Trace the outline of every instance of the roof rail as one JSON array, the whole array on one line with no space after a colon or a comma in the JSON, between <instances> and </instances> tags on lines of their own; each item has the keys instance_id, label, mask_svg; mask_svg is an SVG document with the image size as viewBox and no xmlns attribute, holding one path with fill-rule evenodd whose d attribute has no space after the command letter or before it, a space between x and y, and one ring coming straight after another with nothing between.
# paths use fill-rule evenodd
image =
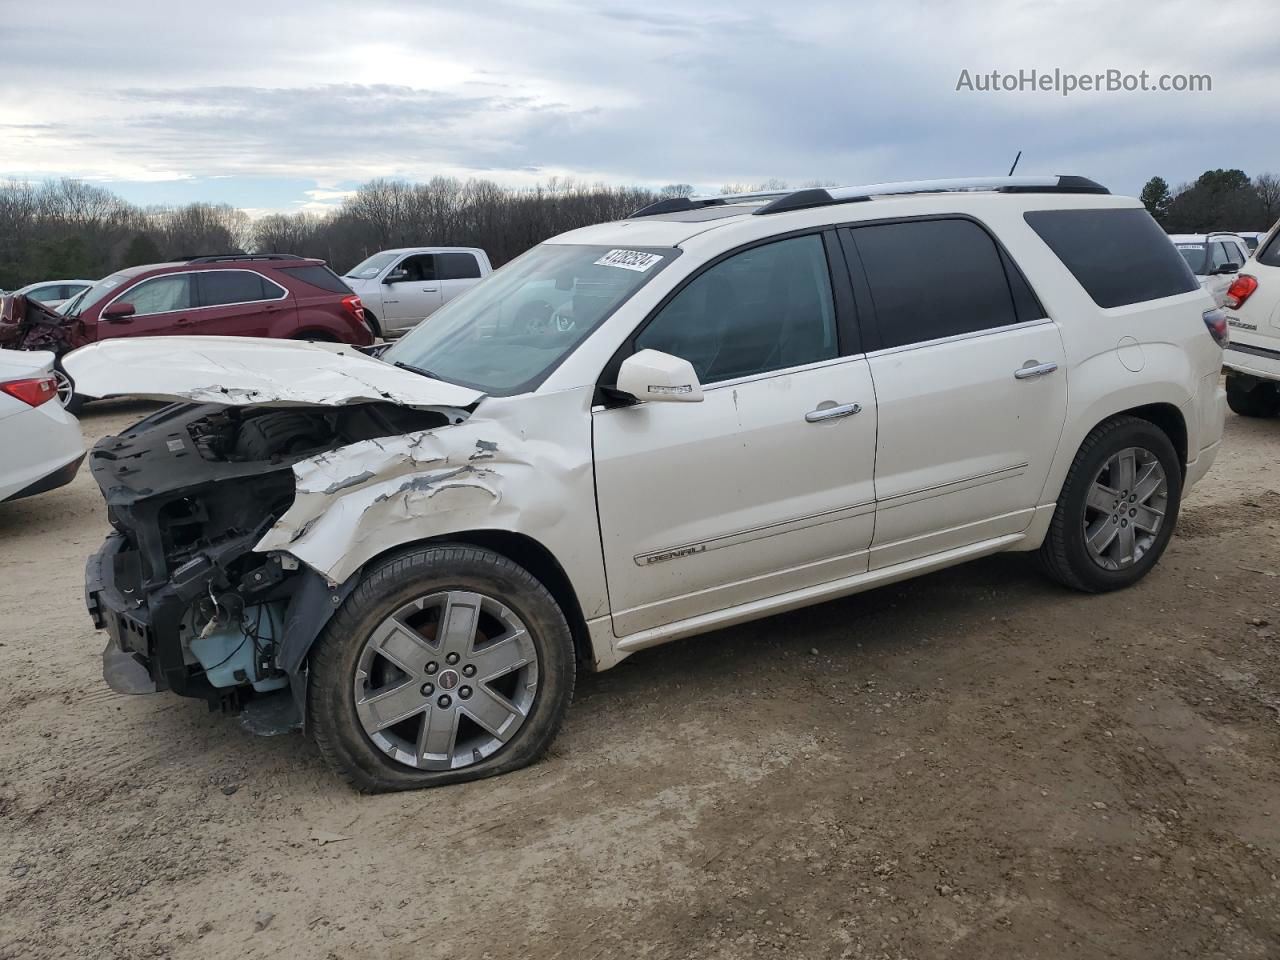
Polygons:
<instances>
[{"instance_id":1,"label":"roof rail","mask_svg":"<svg viewBox=\"0 0 1280 960\"><path fill-rule=\"evenodd\" d=\"M787 196L796 191L790 190L767 191L707 196L681 197L672 197L656 201L630 214L628 219L699 209L707 207L754 200L769 200Z\"/></svg>"},{"instance_id":2,"label":"roof rail","mask_svg":"<svg viewBox=\"0 0 1280 960\"><path fill-rule=\"evenodd\" d=\"M190 263L211 263L228 261L265 260L299 260L306 259L296 255L272 253L268 254L235 254L213 255L185 256L177 259Z\"/></svg>"},{"instance_id":3,"label":"roof rail","mask_svg":"<svg viewBox=\"0 0 1280 960\"><path fill-rule=\"evenodd\" d=\"M1006 177L947 179L894 182L835 188L810 188L791 192L755 210L756 216L841 203L867 201L875 197L943 192L989 191L1005 193L1057 193L1110 194L1108 189L1092 180L1077 176L1016 176Z\"/></svg>"}]
</instances>

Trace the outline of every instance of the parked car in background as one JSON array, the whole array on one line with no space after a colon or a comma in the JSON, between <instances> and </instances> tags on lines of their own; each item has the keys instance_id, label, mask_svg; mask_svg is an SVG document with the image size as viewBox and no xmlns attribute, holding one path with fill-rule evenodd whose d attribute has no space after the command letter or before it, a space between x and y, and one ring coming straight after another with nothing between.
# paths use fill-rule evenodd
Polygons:
<instances>
[{"instance_id":1,"label":"parked car in background","mask_svg":"<svg viewBox=\"0 0 1280 960\"><path fill-rule=\"evenodd\" d=\"M138 382L179 403L98 444L90 460L115 528L86 571L86 597L95 625L109 633L103 673L118 692L172 691L233 708L274 690L291 699L327 760L364 790L410 789L503 773L534 761L549 745L571 701L577 665L604 670L653 645L887 584L1001 551L1035 551L1048 574L1070 588L1095 593L1134 585L1154 567L1173 536L1183 492L1206 474L1219 451L1225 411L1220 381L1226 320L1142 205L1080 177L1004 177L660 201L622 221L567 232L529 250L376 357L281 342L257 355L228 340L183 351L204 359L192 370L154 341L96 343L67 359L89 390L130 393ZM553 322L495 323L504 301L547 288L571 293ZM226 397L208 390L207 365L219 369Z\"/></svg>"},{"instance_id":2,"label":"parked car in background","mask_svg":"<svg viewBox=\"0 0 1280 960\"><path fill-rule=\"evenodd\" d=\"M1211 294L1219 305L1223 304L1227 288L1231 285L1235 275L1249 257L1249 250L1243 239L1234 234L1222 233L1186 234L1171 235L1170 239L1175 245L1203 288Z\"/></svg>"},{"instance_id":3,"label":"parked car in background","mask_svg":"<svg viewBox=\"0 0 1280 960\"><path fill-rule=\"evenodd\" d=\"M1251 231L1237 231L1233 234L1242 239L1245 243L1251 255L1256 252L1261 242L1267 235L1266 231L1261 232Z\"/></svg>"},{"instance_id":4,"label":"parked car in background","mask_svg":"<svg viewBox=\"0 0 1280 960\"><path fill-rule=\"evenodd\" d=\"M26 298L10 297L0 319L0 346L52 350L60 356L81 346L109 339L180 334L280 338L366 345L374 341L358 296L324 262L283 254L210 256L125 269L100 280L52 312ZM64 405L74 411L86 400L60 366L56 369Z\"/></svg>"},{"instance_id":5,"label":"parked car in background","mask_svg":"<svg viewBox=\"0 0 1280 960\"><path fill-rule=\"evenodd\" d=\"M49 308L56 308L93 285L95 281L87 280L60 280L29 284L12 292L8 296L23 296L36 301Z\"/></svg>"},{"instance_id":6,"label":"parked car in background","mask_svg":"<svg viewBox=\"0 0 1280 960\"><path fill-rule=\"evenodd\" d=\"M1226 292L1225 305L1231 332L1231 342L1225 353L1224 364L1228 371L1226 382L1228 404L1236 414L1253 417L1272 417L1280 414L1280 226L1264 237L1263 243Z\"/></svg>"},{"instance_id":7,"label":"parked car in background","mask_svg":"<svg viewBox=\"0 0 1280 960\"><path fill-rule=\"evenodd\" d=\"M0 452L0 502L24 498L65 485L73 478L86 451L78 422L59 402L54 368L55 354L45 351L20 351L0 349Z\"/></svg>"},{"instance_id":8,"label":"parked car in background","mask_svg":"<svg viewBox=\"0 0 1280 960\"><path fill-rule=\"evenodd\" d=\"M440 307L477 283L492 271L487 253L477 248L413 247L392 249L374 254L347 272L343 278L361 298L369 321L375 332L387 337L396 337L410 330Z\"/></svg>"}]
</instances>

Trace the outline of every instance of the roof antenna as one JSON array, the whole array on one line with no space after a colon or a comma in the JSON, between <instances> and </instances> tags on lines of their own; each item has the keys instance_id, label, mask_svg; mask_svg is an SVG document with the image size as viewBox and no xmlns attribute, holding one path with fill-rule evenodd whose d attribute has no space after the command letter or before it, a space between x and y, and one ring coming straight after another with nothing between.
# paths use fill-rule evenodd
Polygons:
<instances>
[{"instance_id":1,"label":"roof antenna","mask_svg":"<svg viewBox=\"0 0 1280 960\"><path fill-rule=\"evenodd\" d=\"M1019 150L1011 167L1008 176L1012 176L1020 160L1021 155L1022 151Z\"/></svg>"}]
</instances>

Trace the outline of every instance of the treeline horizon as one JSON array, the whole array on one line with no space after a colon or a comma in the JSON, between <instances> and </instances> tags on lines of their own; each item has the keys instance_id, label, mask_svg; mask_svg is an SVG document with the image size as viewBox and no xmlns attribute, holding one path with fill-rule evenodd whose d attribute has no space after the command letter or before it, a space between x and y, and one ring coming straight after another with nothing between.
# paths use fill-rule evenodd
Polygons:
<instances>
[{"instance_id":1,"label":"treeline horizon","mask_svg":"<svg viewBox=\"0 0 1280 960\"><path fill-rule=\"evenodd\" d=\"M689 184L672 184L656 189L589 184L569 179L555 179L531 188L508 188L488 180L435 177L422 183L381 177L362 185L332 211L269 214L256 219L232 205L197 202L173 206L138 207L100 186L65 178L36 183L0 180L0 289L10 290L37 281L78 278L97 279L122 268L194 256L236 253L287 253L323 259L340 274L378 250L406 246L467 246L485 249L496 267L549 237L574 228L622 218L654 200L693 194ZM1241 170L1220 168L1172 190L1161 177L1153 177L1144 187L1140 198L1168 233L1192 233L1213 230L1268 230L1280 215L1280 177L1267 173L1251 178ZM726 184L720 192L788 188L786 181L772 180L762 184Z\"/></svg>"}]
</instances>

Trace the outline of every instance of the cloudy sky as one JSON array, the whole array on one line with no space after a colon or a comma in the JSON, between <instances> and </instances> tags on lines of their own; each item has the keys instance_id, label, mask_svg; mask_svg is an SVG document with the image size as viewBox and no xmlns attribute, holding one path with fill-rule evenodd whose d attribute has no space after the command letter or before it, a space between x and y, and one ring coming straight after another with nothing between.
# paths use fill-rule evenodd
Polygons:
<instances>
[{"instance_id":1,"label":"cloudy sky","mask_svg":"<svg viewBox=\"0 0 1280 960\"><path fill-rule=\"evenodd\" d=\"M102 183L134 202L224 201L257 211L325 208L369 177L483 176L516 186L563 175L627 184L758 182L770 178L854 183L927 177L1002 174L1021 148L1020 173L1079 173L1131 194L1155 173L1176 184L1214 166L1280 172L1280 5L1273 0L1068 0L858 0L763 2L759 0L565 0L462 2L383 0L158 5L148 0L57 0L45 3L0 2L7 65L0 73L0 178L80 177ZM981 92L955 89L962 72L1033 70L1211 75L1212 92Z\"/></svg>"}]
</instances>

